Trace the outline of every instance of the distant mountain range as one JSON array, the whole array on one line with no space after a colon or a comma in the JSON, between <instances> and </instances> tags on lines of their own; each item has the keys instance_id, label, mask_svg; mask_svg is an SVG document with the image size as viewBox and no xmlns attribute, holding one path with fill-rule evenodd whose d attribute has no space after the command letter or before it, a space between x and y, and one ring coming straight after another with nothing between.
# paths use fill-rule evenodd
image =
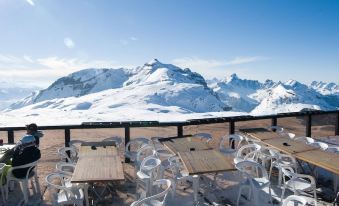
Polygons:
<instances>
[{"instance_id":1,"label":"distant mountain range","mask_svg":"<svg viewBox=\"0 0 339 206\"><path fill-rule=\"evenodd\" d=\"M76 72L57 80L47 88L33 93L10 105L3 113L8 115L21 114L28 116L38 116L49 111L57 112L78 111L77 115L89 115L122 114L121 118L134 119L150 119L152 114L178 113L182 114L232 111L248 113L255 115L273 113L299 111L303 109L310 109L333 110L339 108L339 86L334 83L314 82L310 85L306 85L294 80L290 80L286 82L276 82L269 80L262 82L254 80L241 79L235 73L222 80L215 79L206 81L201 75L188 69L182 69L171 64L164 64L155 59L141 66L133 69L120 68L116 69L87 69Z\"/></svg>"}]
</instances>

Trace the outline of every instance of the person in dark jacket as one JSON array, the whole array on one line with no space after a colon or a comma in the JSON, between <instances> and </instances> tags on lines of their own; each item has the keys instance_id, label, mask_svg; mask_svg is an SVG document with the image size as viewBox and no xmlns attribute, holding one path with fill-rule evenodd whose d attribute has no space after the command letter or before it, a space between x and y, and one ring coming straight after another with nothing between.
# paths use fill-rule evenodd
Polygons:
<instances>
[{"instance_id":1,"label":"person in dark jacket","mask_svg":"<svg viewBox=\"0 0 339 206\"><path fill-rule=\"evenodd\" d=\"M39 129L38 131L38 127L37 124L33 123L32 123L28 125L26 125L26 131L27 135L31 135L34 136L36 145L39 147L40 139L42 136L43 138L43 134Z\"/></svg>"}]
</instances>

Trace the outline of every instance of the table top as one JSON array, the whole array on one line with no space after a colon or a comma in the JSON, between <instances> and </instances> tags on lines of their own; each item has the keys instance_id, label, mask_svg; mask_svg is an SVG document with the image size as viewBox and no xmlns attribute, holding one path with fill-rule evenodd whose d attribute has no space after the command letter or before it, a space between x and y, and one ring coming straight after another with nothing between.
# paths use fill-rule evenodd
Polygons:
<instances>
[{"instance_id":1,"label":"table top","mask_svg":"<svg viewBox=\"0 0 339 206\"><path fill-rule=\"evenodd\" d=\"M172 153L183 152L194 150L208 150L213 148L205 142L200 139L201 138L191 137L176 137L174 138L169 138L159 139L159 141L165 145Z\"/></svg>"},{"instance_id":2,"label":"table top","mask_svg":"<svg viewBox=\"0 0 339 206\"><path fill-rule=\"evenodd\" d=\"M286 137L280 137L282 138L277 138L265 140L262 142L280 151L284 152L288 154L293 154L301 152L316 150L318 150L318 148L308 145L306 143L293 140Z\"/></svg>"},{"instance_id":3,"label":"table top","mask_svg":"<svg viewBox=\"0 0 339 206\"><path fill-rule=\"evenodd\" d=\"M307 162L312 164L330 171L336 174L339 174L339 154L332 153L324 151L317 149L319 150L313 150L304 152L296 153L294 156L299 159Z\"/></svg>"},{"instance_id":4,"label":"table top","mask_svg":"<svg viewBox=\"0 0 339 206\"><path fill-rule=\"evenodd\" d=\"M79 152L79 159L76 164L74 172L72 176L71 183L92 182L98 182L115 181L124 180L124 176L122 163L115 146L96 146L95 149L92 149L92 146L81 146Z\"/></svg>"},{"instance_id":5,"label":"table top","mask_svg":"<svg viewBox=\"0 0 339 206\"><path fill-rule=\"evenodd\" d=\"M248 129L241 129L240 131L245 134L251 137L251 138L255 138L255 139L263 141L264 140L279 138L282 138L282 136L281 136L277 133L264 128L252 128Z\"/></svg>"},{"instance_id":6,"label":"table top","mask_svg":"<svg viewBox=\"0 0 339 206\"><path fill-rule=\"evenodd\" d=\"M234 165L233 158L233 157L224 155L218 151L216 150L195 150L197 151L179 152L178 151L179 156L181 159L185 167L189 174L190 175L209 173L220 172L231 171L236 170Z\"/></svg>"}]
</instances>

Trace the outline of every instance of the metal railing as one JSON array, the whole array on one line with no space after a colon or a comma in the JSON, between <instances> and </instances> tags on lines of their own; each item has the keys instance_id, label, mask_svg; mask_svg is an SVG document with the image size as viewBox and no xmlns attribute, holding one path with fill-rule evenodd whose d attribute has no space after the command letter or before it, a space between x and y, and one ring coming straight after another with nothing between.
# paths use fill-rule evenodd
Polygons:
<instances>
[{"instance_id":1,"label":"metal railing","mask_svg":"<svg viewBox=\"0 0 339 206\"><path fill-rule=\"evenodd\" d=\"M71 129L89 129L112 128L124 128L125 136L125 143L129 142L131 134L130 128L147 127L164 127L173 126L177 127L177 136L183 136L184 132L184 126L197 125L207 124L224 123L229 123L229 134L234 134L237 121L238 122L271 119L271 125L275 127L278 123L279 118L294 117L306 117L305 136L311 136L312 130L312 117L319 115L328 115L335 114L335 130L334 135L339 135L339 109L334 111L306 111L302 112L282 113L277 114L273 115L255 116L249 116L251 115L244 116L222 117L215 118L193 119L188 120L183 122L168 122L146 121L137 121L115 122L84 122L79 125L71 125L49 126L39 126L39 130L64 130L65 137L65 146L69 146L71 139ZM0 131L7 131L8 143L14 143L14 131L21 131L27 129L24 127L0 127Z\"/></svg>"}]
</instances>

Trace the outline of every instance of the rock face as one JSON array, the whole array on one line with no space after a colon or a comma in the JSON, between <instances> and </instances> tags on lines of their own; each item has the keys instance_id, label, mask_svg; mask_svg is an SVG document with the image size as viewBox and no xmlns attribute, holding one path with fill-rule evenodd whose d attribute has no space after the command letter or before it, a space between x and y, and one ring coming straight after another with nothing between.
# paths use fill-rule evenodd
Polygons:
<instances>
[{"instance_id":1,"label":"rock face","mask_svg":"<svg viewBox=\"0 0 339 206\"><path fill-rule=\"evenodd\" d=\"M68 76L59 79L46 89L38 92L12 105L9 110L18 109L25 106L36 104L36 108L47 108L80 109L84 110L96 107L100 107L107 104L107 98L114 106L114 102L121 106L128 106L142 105L147 108L147 105L157 105L170 107L172 106L180 108L184 112L213 112L229 110L230 107L221 102L216 94L207 85L203 77L199 73L192 72L188 69L184 70L171 64L164 64L155 59L139 67L132 69L88 69L73 73ZM72 97L77 97L76 106L65 105L61 100L65 100ZM99 93L106 95L102 99L98 98ZM107 109L114 108L109 104ZM37 103L44 102L42 105Z\"/></svg>"}]
</instances>

